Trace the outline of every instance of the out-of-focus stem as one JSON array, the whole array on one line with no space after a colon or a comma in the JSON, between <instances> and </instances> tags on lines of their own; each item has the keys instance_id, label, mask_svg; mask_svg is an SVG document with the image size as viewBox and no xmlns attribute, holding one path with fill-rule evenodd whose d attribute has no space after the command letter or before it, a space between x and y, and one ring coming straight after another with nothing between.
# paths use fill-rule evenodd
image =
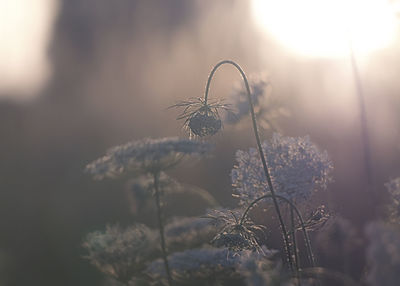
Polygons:
<instances>
[{"instance_id":1,"label":"out-of-focus stem","mask_svg":"<svg viewBox=\"0 0 400 286\"><path fill-rule=\"evenodd\" d=\"M161 246L164 264L167 276L169 286L172 286L173 284L172 276L170 270L167 257L166 245L165 241L164 232L164 226L162 220L162 215L160 198L159 183L159 174L158 172L153 174L154 182L155 195L155 199L157 211L157 216L159 227L160 238L161 242Z\"/></svg>"},{"instance_id":2,"label":"out-of-focus stem","mask_svg":"<svg viewBox=\"0 0 400 286\"><path fill-rule=\"evenodd\" d=\"M368 185L367 190L370 194L372 201L374 201L374 195L375 197L374 188L374 183L372 167L371 160L370 137L369 136L367 120L365 104L365 98L358 67L353 48L350 41L349 45L350 55L353 74L354 79L355 83L360 115L361 133L362 146L363 150L364 164L365 169L364 170Z\"/></svg>"}]
</instances>

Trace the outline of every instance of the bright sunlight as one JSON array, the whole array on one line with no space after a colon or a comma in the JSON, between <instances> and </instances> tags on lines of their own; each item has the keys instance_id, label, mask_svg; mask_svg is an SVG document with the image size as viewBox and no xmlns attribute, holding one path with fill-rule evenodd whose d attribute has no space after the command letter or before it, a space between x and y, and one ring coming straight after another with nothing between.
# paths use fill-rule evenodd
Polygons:
<instances>
[{"instance_id":1,"label":"bright sunlight","mask_svg":"<svg viewBox=\"0 0 400 286\"><path fill-rule=\"evenodd\" d=\"M32 96L42 87L50 73L49 63L47 57L47 49L51 34L52 25L56 15L58 1L54 0L39 0L35 1L25 0L0 0L0 90L2 97L9 96L15 92L19 94L19 99L25 99Z\"/></svg>"},{"instance_id":2,"label":"bright sunlight","mask_svg":"<svg viewBox=\"0 0 400 286\"><path fill-rule=\"evenodd\" d=\"M380 0L305 0L301 1L289 0L274 1L270 0L253 0L252 9L258 24L286 47L296 53L307 56L328 57L341 57L349 54L350 43L354 50L360 55L365 55L375 50L381 49L387 46L394 40L397 27L397 22L395 9L389 2Z\"/></svg>"}]
</instances>

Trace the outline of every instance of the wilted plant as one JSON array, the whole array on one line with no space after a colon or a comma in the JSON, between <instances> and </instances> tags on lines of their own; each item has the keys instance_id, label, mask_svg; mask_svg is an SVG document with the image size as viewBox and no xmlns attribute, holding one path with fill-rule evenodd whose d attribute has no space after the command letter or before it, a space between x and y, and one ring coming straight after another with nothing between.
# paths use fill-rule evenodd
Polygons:
<instances>
[{"instance_id":1,"label":"wilted plant","mask_svg":"<svg viewBox=\"0 0 400 286\"><path fill-rule=\"evenodd\" d=\"M286 228L276 196L270 173L261 144L254 108L252 96L247 78L242 68L236 63L230 60L223 60L216 64L211 71L208 78L205 91L204 100L201 100L202 106L192 111L189 118L204 118L202 109L208 109L208 95L211 82L215 73L219 67L225 64L233 65L238 70L241 75L245 85L247 98L249 104L251 117L256 141L266 180L271 193L274 205L279 221L284 241L289 267L293 269L292 257L288 235ZM199 120L196 124L196 129L190 129L194 134L199 133L197 130L212 130L212 132L205 132L204 135L200 133L199 136L212 135L216 133L216 130L210 124L208 119L206 120ZM175 107L184 107L183 115L189 107L190 109L191 103L185 101L173 106ZM215 118L215 120L220 120L219 118ZM218 106L215 110L218 111ZM182 118L181 115L178 119ZM190 124L187 126L190 128Z\"/></svg>"},{"instance_id":2,"label":"wilted plant","mask_svg":"<svg viewBox=\"0 0 400 286\"><path fill-rule=\"evenodd\" d=\"M257 145L257 149L236 152L237 163L231 173L234 195L240 199L239 208L234 210L221 209L208 212L207 218L175 218L166 225L164 221L161 198L164 193L182 193L183 187L164 173L188 155L202 155L210 150L210 145L197 141L174 138L152 139L143 139L112 148L102 157L89 164L85 170L97 179L112 178L130 173L137 177L133 185L135 195L144 201L149 197L153 196L155 202L159 232L159 237L147 240L160 242L161 254L153 249L152 255L144 255L142 260L138 248L148 249L152 247L139 240L147 238L139 233L128 235L121 229L106 228L115 237L107 244L94 247L98 241L102 241L104 234L98 233L90 234L84 244L89 251L91 261L103 271L121 282L135 284L142 277L162 284L177 285L230 285L231 279L254 285L281 283L284 276L274 262L268 260L266 247L260 245L265 227L254 223L248 213L262 201L272 201L279 221L289 268L296 274L292 281L297 281L294 285L299 285L301 275L296 236L296 231L302 231L310 264L314 268L315 262L307 230L313 228L326 220L328 216L323 207L315 209L305 221L295 203L308 200L317 189L324 189L331 180L332 164L326 152L322 152L306 137L292 138L274 134L271 140L261 143L258 130L253 100L257 101L268 83L260 81L258 87L254 85L255 93L251 94L249 83L242 69L234 61L221 61L212 70L208 78L204 97L181 102L172 106L184 108L178 119L182 119L191 136L205 137L216 134L222 127L219 110L231 111L229 105L217 100L209 101L208 94L212 78L219 66L231 63L240 73L245 84L248 106L240 105L238 118L250 113ZM282 216L280 203L287 205L290 213L290 225L289 230ZM193 191L212 205L216 205L215 200L206 192L195 190ZM108 255L107 250L114 248L118 250L116 256ZM125 266L118 268L110 265L119 265L118 262ZM167 243L172 251L168 256ZM137 225L135 229L145 228Z\"/></svg>"}]
</instances>

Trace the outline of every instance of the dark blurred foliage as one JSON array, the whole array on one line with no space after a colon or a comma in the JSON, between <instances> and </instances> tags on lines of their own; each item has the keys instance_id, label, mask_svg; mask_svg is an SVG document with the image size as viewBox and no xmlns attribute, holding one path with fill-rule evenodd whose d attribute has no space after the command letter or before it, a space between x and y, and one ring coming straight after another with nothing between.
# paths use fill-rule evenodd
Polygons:
<instances>
[{"instance_id":1,"label":"dark blurred foliage","mask_svg":"<svg viewBox=\"0 0 400 286\"><path fill-rule=\"evenodd\" d=\"M366 194L361 164L358 112L343 118L340 113L342 105L331 106L332 100L320 96L326 80L320 71L329 70L333 75L339 64L327 61L302 61L288 55L273 41L262 42L253 27L248 6L245 2L236 0L212 1L159 0L151 1L63 0L48 53L55 72L38 100L22 104L4 100L0 102L0 217L0 283L7 285L99 285L103 279L91 265L83 259L82 239L88 232L104 228L105 224L119 222L125 226L135 220L124 189L125 181L109 181L95 182L83 172L85 165L101 155L111 146L142 137L183 136L180 123L175 120L176 113L165 109L180 99L201 96L207 75L213 64L224 58L234 58L250 73L273 69L275 74L273 92L283 98L292 115L280 122L284 133L293 136L310 134L312 139L330 153L335 164L335 182L326 194L326 199L358 229L373 216L379 201L370 202ZM234 151L255 145L250 128L238 130L228 127L213 140L217 145L214 157L187 164L170 172L178 180L205 188L225 205L235 205L231 195L229 173L234 161ZM389 117L391 124L384 125L393 136L385 141L381 135L382 123L375 119L384 112L369 112L375 116L370 120L377 190L388 178L400 175L400 166L397 157L399 145L392 138L398 138L399 117ZM351 235L341 225L348 225L335 222L326 234L327 238L319 238L323 264L338 270L345 256L330 260L330 251L325 245L332 240L339 250L342 237ZM372 81L365 82L367 94L388 94L385 104L399 108L400 103L393 98L399 94L395 88L380 86L379 72L371 72ZM228 84L240 78L230 69L226 68L216 79L211 95L228 94L232 85ZM357 278L363 263L362 253L356 249L348 255L359 255L360 266L344 269ZM380 67L396 58L393 51L388 57L381 56ZM344 91L339 78L336 83L339 88L329 92L335 94ZM389 69L389 77L399 71L397 66ZM350 238L349 243L359 244L359 238ZM367 100L367 104L374 105L375 101ZM266 131L262 137L271 135Z\"/></svg>"}]
</instances>

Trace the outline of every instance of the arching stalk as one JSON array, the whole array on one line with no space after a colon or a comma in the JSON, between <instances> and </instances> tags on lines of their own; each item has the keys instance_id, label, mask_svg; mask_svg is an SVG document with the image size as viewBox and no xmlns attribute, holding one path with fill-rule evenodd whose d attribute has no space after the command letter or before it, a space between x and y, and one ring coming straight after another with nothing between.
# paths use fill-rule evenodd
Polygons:
<instances>
[{"instance_id":1,"label":"arching stalk","mask_svg":"<svg viewBox=\"0 0 400 286\"><path fill-rule=\"evenodd\" d=\"M246 76L243 70L238 64L233 61L229 60L223 60L215 65L209 75L205 91L204 103L207 104L209 90L211 81L216 71L221 65L225 64L229 64L234 66L240 73L243 79L246 88L247 94L247 98L249 103L253 128L258 149L267 181L268 185L275 208L279 221L281 230L284 240L285 247L288 261L290 269L293 271L293 264L291 252L290 245L287 232L286 227L283 220L275 192L273 186L270 174L268 168L264 153L262 149L261 142L260 138L254 110L254 106L252 100L249 84Z\"/></svg>"},{"instance_id":2,"label":"arching stalk","mask_svg":"<svg viewBox=\"0 0 400 286\"><path fill-rule=\"evenodd\" d=\"M302 217L300 212L294 204L288 199L280 195L275 195L275 197L286 202L295 213L300 223L305 241L306 245L307 255L312 267L315 267L315 261L311 246L310 239L306 230L303 218ZM249 211L260 201L267 198L273 198L272 192L271 194L267 194L260 197L251 202L244 212L241 218L240 223L241 224L243 223L247 216Z\"/></svg>"}]
</instances>

